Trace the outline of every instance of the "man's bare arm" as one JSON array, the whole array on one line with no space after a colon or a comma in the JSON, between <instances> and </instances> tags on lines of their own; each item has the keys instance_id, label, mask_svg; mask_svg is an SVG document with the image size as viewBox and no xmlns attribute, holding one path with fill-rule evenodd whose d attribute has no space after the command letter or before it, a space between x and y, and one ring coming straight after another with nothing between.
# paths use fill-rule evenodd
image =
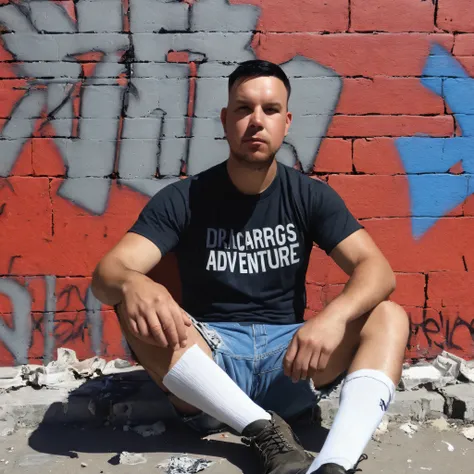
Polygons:
<instances>
[{"instance_id":1,"label":"man's bare arm","mask_svg":"<svg viewBox=\"0 0 474 474\"><path fill-rule=\"evenodd\" d=\"M138 273L145 275L155 266L160 262L162 256L158 247L145 237L134 233L127 233L118 243L118 244L107 253L99 263L95 269L92 280L92 291L97 298L105 304L112 305L119 303L122 299L124 285Z\"/></svg>"},{"instance_id":2,"label":"man's bare arm","mask_svg":"<svg viewBox=\"0 0 474 474\"><path fill-rule=\"evenodd\" d=\"M346 322L356 319L371 310L389 296L394 290L396 286L395 276L387 260L367 232L362 229L349 236L333 249L330 256L350 277L342 293L329 304L322 312L337 314Z\"/></svg>"},{"instance_id":3,"label":"man's bare arm","mask_svg":"<svg viewBox=\"0 0 474 474\"><path fill-rule=\"evenodd\" d=\"M134 335L145 342L163 347L176 348L180 346L185 347L187 340L187 328L192 324L186 313L172 297L164 286L153 281L145 275L161 260L161 253L157 246L146 238L134 233L128 233L122 239L98 264L93 275L92 290L98 299L107 304L112 305L120 304L120 318L129 328Z\"/></svg>"}]
</instances>

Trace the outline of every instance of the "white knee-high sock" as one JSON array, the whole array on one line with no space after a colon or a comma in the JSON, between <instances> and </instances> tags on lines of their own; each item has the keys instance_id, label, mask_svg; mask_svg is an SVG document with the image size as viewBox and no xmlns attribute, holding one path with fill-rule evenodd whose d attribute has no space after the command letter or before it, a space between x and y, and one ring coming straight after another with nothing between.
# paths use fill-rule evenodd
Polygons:
<instances>
[{"instance_id":1,"label":"white knee-high sock","mask_svg":"<svg viewBox=\"0 0 474 474\"><path fill-rule=\"evenodd\" d=\"M163 383L174 395L231 427L241 434L245 427L258 420L271 420L271 415L256 404L243 392L227 374L200 349L198 345L194 345L188 349L163 379Z\"/></svg>"},{"instance_id":2,"label":"white knee-high sock","mask_svg":"<svg viewBox=\"0 0 474 474\"><path fill-rule=\"evenodd\" d=\"M380 423L394 396L395 390L394 382L383 372L376 370L364 369L352 373L345 379L341 392L339 409L322 450L308 470L308 474L317 470L321 465L332 463L337 464L348 470L354 467L370 439Z\"/></svg>"}]
</instances>

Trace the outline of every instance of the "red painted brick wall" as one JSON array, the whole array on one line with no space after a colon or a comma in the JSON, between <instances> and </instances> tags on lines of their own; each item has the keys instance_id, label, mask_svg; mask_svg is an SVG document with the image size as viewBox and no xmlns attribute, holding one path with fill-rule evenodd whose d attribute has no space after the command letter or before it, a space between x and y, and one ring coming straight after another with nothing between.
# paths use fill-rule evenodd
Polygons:
<instances>
[{"instance_id":1,"label":"red painted brick wall","mask_svg":"<svg viewBox=\"0 0 474 474\"><path fill-rule=\"evenodd\" d=\"M198 132L197 119L214 117L205 104L223 105L217 87L205 87L207 77L225 81L220 72L205 72L204 66L222 66L255 56L283 64L298 56L323 69L342 85L328 114L321 144L314 133L314 152L305 171L327 181L339 192L388 258L397 274L398 285L392 299L405 307L411 318L412 331L406 355L411 359L434 356L444 349L468 358L474 358L474 201L470 178L474 165L474 153L461 152L471 144L470 117L474 112L474 8L469 0L398 0L301 0L297 3L279 0L197 0L171 4L158 0L50 1L52 8L27 12L15 6L22 2L0 0L1 45L0 50L0 366L53 360L56 347L71 347L83 358L98 354L107 358L128 356L112 308L98 307L89 290L91 274L100 257L120 239L151 195L145 184L189 170L190 166L206 166L181 144L203 137L213 146L215 137ZM308 317L320 310L340 292L346 279L342 271L315 247L307 277ZM154 277L169 284L179 299L179 281L171 256L154 272ZM165 130L159 137L152 134L159 124L156 110L165 110L164 124L182 121L180 133ZM144 176L137 165L146 153L159 158L151 175ZM153 120L148 136L132 125L142 119ZM302 77L315 78L301 63L293 63ZM304 97L294 102L296 116L305 108ZM165 160L177 160L172 172L165 172ZM298 150L295 160L308 163L307 155ZM158 102L149 110L139 97ZM318 81L305 96L318 96ZM219 150L212 148L212 159L219 159ZM165 156L165 144L175 147ZM411 141L409 137L423 137L425 141ZM434 160L439 147L443 154Z\"/></svg>"}]
</instances>

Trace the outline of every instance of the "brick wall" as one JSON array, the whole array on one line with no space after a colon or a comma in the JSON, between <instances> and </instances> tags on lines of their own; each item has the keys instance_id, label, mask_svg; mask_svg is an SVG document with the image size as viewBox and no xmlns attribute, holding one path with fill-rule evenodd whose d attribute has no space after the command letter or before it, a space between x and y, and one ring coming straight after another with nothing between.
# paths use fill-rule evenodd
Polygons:
<instances>
[{"instance_id":1,"label":"brick wall","mask_svg":"<svg viewBox=\"0 0 474 474\"><path fill-rule=\"evenodd\" d=\"M195 0L183 1L147 0L4 0L0 2L1 47L0 62L0 366L53 360L57 346L73 347L81 358L99 354L107 358L127 356L119 329L111 308L102 307L90 292L90 275L97 261L122 236L152 194L184 174L194 174L226 158L226 147L217 115L226 98L226 77L239 61L257 57L283 64L295 90L290 104L296 120L278 159L328 181L340 194L386 254L399 278L394 299L408 310L413 327L406 358L433 357L443 349L474 358L474 244L474 182L470 180L474 167L474 12L470 0L329 0L264 0ZM307 278L309 317L340 292L346 276L315 248ZM154 276L167 279L178 294L180 289L171 257Z\"/></svg>"}]
</instances>

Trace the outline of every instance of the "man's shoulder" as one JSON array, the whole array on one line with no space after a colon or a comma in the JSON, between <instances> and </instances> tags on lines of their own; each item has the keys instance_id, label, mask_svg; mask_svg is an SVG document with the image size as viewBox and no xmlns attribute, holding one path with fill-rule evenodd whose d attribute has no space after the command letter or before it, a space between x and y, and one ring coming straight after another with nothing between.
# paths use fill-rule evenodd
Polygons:
<instances>
[{"instance_id":1,"label":"man's shoulder","mask_svg":"<svg viewBox=\"0 0 474 474\"><path fill-rule=\"evenodd\" d=\"M316 176L310 176L306 174L299 170L279 162L279 168L282 179L288 182L290 186L297 186L302 189L312 190L325 189L328 185L326 182Z\"/></svg>"},{"instance_id":2,"label":"man's shoulder","mask_svg":"<svg viewBox=\"0 0 474 474\"><path fill-rule=\"evenodd\" d=\"M209 191L213 187L210 187L214 181L217 182L221 179L222 163L221 163L199 173L176 180L171 183L158 192L157 194L163 193L169 195L166 197L171 197L179 195L187 199L192 191L199 191L200 194L205 191Z\"/></svg>"}]
</instances>

